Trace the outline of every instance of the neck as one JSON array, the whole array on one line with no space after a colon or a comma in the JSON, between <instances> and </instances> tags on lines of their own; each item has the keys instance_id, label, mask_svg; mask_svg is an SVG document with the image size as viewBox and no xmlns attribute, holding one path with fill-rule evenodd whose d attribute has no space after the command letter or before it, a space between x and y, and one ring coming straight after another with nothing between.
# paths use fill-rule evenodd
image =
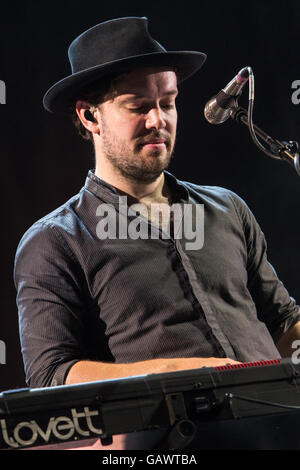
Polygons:
<instances>
[{"instance_id":1,"label":"neck","mask_svg":"<svg viewBox=\"0 0 300 470\"><path fill-rule=\"evenodd\" d=\"M95 175L113 186L122 192L123 192L135 199L146 203L157 202L168 202L170 199L170 193L165 181L164 173L162 172L152 183L148 183L133 181L118 173L106 159L101 159L101 164L97 160L95 171Z\"/></svg>"}]
</instances>

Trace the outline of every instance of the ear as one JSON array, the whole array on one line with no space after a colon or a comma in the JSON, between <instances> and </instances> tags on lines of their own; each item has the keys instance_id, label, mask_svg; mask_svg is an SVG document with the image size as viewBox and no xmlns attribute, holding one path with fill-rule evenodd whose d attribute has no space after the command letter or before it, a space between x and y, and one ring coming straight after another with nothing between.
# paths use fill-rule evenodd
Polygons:
<instances>
[{"instance_id":1,"label":"ear","mask_svg":"<svg viewBox=\"0 0 300 470\"><path fill-rule=\"evenodd\" d=\"M76 112L80 120L86 129L93 133L99 134L99 127L96 115L96 110L98 109L94 107L89 103L84 101L78 100L75 106Z\"/></svg>"}]
</instances>

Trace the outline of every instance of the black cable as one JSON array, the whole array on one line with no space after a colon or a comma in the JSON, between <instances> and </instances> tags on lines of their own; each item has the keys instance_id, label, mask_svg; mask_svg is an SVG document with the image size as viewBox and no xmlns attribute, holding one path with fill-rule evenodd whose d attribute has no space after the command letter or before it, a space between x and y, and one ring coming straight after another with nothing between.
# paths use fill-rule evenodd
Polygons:
<instances>
[{"instance_id":1,"label":"black cable","mask_svg":"<svg viewBox=\"0 0 300 470\"><path fill-rule=\"evenodd\" d=\"M276 407L284 408L287 409L300 410L300 406L287 405L279 403L262 400L257 399L243 396L237 395L230 393L226 393L224 397L228 400L236 399L255 403L260 404Z\"/></svg>"},{"instance_id":2,"label":"black cable","mask_svg":"<svg viewBox=\"0 0 300 470\"><path fill-rule=\"evenodd\" d=\"M262 151L267 155L272 158L274 158L280 160L281 158L277 153L277 155L272 152L268 151L261 143L258 139L255 132L253 125L253 118L254 96L254 75L251 67L248 67L249 75L249 90L248 113L248 126L250 133L252 139L257 146Z\"/></svg>"},{"instance_id":3,"label":"black cable","mask_svg":"<svg viewBox=\"0 0 300 470\"><path fill-rule=\"evenodd\" d=\"M272 141L272 145L270 142L271 149L273 145L274 152L268 150L258 139L254 129L253 120L254 95L254 75L251 67L248 67L249 79L249 91L248 112L247 114L248 126L250 133L252 139L258 148L268 156L274 159L280 160L284 160L280 153L280 148L283 149L283 144L278 146L278 142ZM300 177L300 170L299 153L295 151L295 153L292 157L294 161L294 168ZM285 147L286 151L290 152L288 147Z\"/></svg>"}]
</instances>

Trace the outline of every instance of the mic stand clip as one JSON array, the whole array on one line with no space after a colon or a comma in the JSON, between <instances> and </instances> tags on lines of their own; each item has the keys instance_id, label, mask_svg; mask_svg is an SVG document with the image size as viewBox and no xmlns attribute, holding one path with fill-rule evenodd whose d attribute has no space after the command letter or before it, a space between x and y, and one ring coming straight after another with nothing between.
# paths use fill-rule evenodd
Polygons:
<instances>
[{"instance_id":1,"label":"mic stand clip","mask_svg":"<svg viewBox=\"0 0 300 470\"><path fill-rule=\"evenodd\" d=\"M283 160L287 162L294 167L300 177L300 165L298 149L300 147L296 141L291 141L287 142L274 139L256 125L255 124L249 125L249 113L244 108L236 106L232 108L231 114L231 118L237 122L241 122L249 128L250 132L254 130L257 135L270 147L270 151L269 151L259 144L259 148L265 153L272 158ZM257 144L256 140L251 133L253 140Z\"/></svg>"}]
</instances>

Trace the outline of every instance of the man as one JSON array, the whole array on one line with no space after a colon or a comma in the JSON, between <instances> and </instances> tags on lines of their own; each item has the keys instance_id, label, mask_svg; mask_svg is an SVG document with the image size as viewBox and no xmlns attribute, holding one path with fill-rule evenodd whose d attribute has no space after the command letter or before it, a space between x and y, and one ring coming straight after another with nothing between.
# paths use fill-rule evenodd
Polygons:
<instances>
[{"instance_id":1,"label":"man","mask_svg":"<svg viewBox=\"0 0 300 470\"><path fill-rule=\"evenodd\" d=\"M267 260L264 237L249 209L237 195L222 188L207 187L180 181L167 171L175 144L177 117L175 101L180 83L198 70L205 60L205 54L197 52L168 52L149 35L146 18L122 18L103 23L85 32L71 44L69 52L72 74L52 87L44 97L44 106L51 112L73 113L77 126L86 138L92 139L95 151L95 170L89 174L83 189L64 205L34 224L22 238L16 254L15 275L20 323L20 334L27 381L30 386L49 386L218 365L243 361L271 359L290 354L292 341L300 337L300 310L290 297ZM177 237L179 228L192 222L196 226L202 213L193 210L185 212L185 206L194 209L204 206L204 244L196 249L187 243L187 232ZM162 215L150 209L159 203L168 221L168 225L162 225ZM131 236L133 223L143 232L144 237ZM134 207L147 208L141 215L123 209Z\"/></svg>"}]
</instances>

